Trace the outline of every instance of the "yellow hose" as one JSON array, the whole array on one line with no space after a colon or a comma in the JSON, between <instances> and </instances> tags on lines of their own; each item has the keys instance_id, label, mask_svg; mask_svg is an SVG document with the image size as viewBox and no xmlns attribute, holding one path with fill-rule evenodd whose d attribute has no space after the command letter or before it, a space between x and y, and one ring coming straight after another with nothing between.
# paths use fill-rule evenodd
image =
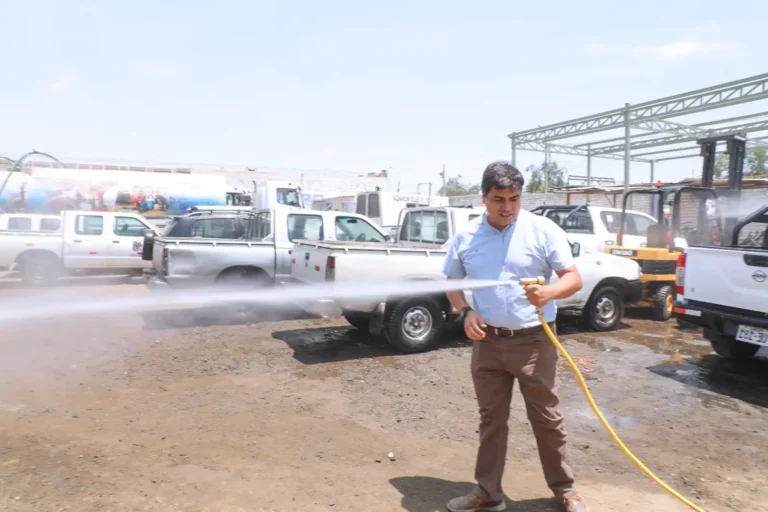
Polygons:
<instances>
[{"instance_id":1,"label":"yellow hose","mask_svg":"<svg viewBox=\"0 0 768 512\"><path fill-rule=\"evenodd\" d=\"M593 399L586 383L579 369L568 353L558 340L556 336L546 321L540 308L536 309L541 323L547 335L559 352L566 360L576 376L579 382L583 392L594 412L606 430L614 441L625 454L631 460L650 478L668 492L690 508L698 512L704 512L704 510L693 503L677 492L650 471L623 443L603 416ZM543 284L543 278L534 278L532 279L521 279L521 284Z\"/></svg>"}]
</instances>

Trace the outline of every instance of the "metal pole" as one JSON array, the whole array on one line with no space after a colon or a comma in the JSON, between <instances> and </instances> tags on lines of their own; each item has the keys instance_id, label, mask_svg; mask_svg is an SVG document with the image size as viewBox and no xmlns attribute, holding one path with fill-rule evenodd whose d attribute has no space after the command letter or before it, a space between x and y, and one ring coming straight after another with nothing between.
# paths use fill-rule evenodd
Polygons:
<instances>
[{"instance_id":1,"label":"metal pole","mask_svg":"<svg viewBox=\"0 0 768 512\"><path fill-rule=\"evenodd\" d=\"M655 180L654 178L655 176L655 160L651 160L650 163L650 183L653 184Z\"/></svg>"},{"instance_id":2,"label":"metal pole","mask_svg":"<svg viewBox=\"0 0 768 512\"><path fill-rule=\"evenodd\" d=\"M587 186L588 188L591 184L591 144L588 144L587 147Z\"/></svg>"},{"instance_id":3,"label":"metal pole","mask_svg":"<svg viewBox=\"0 0 768 512\"><path fill-rule=\"evenodd\" d=\"M544 144L545 150L544 175L544 194L548 193L548 188L549 166L549 148L547 144Z\"/></svg>"},{"instance_id":4,"label":"metal pole","mask_svg":"<svg viewBox=\"0 0 768 512\"><path fill-rule=\"evenodd\" d=\"M511 138L511 162L513 166L516 166L516 138L514 134L513 134Z\"/></svg>"},{"instance_id":5,"label":"metal pole","mask_svg":"<svg viewBox=\"0 0 768 512\"><path fill-rule=\"evenodd\" d=\"M446 177L445 164L443 164L442 167L441 178L442 176L442 181L443 197L447 196L446 183Z\"/></svg>"},{"instance_id":6,"label":"metal pole","mask_svg":"<svg viewBox=\"0 0 768 512\"><path fill-rule=\"evenodd\" d=\"M624 120L624 137L625 141L624 156L624 193L628 192L630 181L630 159L631 157L630 153L631 149L630 145L631 139L631 131L629 103L625 103Z\"/></svg>"}]
</instances>

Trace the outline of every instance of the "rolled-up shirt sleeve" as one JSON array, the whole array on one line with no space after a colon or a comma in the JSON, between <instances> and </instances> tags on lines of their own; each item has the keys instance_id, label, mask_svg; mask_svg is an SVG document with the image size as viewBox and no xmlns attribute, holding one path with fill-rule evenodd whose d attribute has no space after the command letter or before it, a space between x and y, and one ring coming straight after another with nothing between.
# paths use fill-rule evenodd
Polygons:
<instances>
[{"instance_id":1,"label":"rolled-up shirt sleeve","mask_svg":"<svg viewBox=\"0 0 768 512\"><path fill-rule=\"evenodd\" d=\"M546 237L546 244L547 260L551 268L555 271L560 271L566 269L575 265L575 261L572 253L570 244L565 233L562 229L549 219L545 219L548 223Z\"/></svg>"},{"instance_id":2,"label":"rolled-up shirt sleeve","mask_svg":"<svg viewBox=\"0 0 768 512\"><path fill-rule=\"evenodd\" d=\"M443 268L443 273L449 278L458 279L462 279L466 277L466 272L460 258L459 249L461 242L461 237L456 235L451 242L447 253L445 257Z\"/></svg>"}]
</instances>

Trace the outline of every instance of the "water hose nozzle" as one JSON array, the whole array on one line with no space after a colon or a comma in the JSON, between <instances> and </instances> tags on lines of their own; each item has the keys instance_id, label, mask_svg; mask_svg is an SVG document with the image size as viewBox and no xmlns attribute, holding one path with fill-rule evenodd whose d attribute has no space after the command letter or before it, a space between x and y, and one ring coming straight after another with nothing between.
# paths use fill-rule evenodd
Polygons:
<instances>
[{"instance_id":1,"label":"water hose nozzle","mask_svg":"<svg viewBox=\"0 0 768 512\"><path fill-rule=\"evenodd\" d=\"M539 276L540 277L530 278L520 278L519 282L523 286L536 284L540 285L544 285L545 281L543 277Z\"/></svg>"},{"instance_id":2,"label":"water hose nozzle","mask_svg":"<svg viewBox=\"0 0 768 512\"><path fill-rule=\"evenodd\" d=\"M522 286L533 285L544 285L545 281L543 277L539 276L540 277L528 278L520 278L519 282ZM537 313L541 315L542 313L541 308L536 308Z\"/></svg>"}]
</instances>

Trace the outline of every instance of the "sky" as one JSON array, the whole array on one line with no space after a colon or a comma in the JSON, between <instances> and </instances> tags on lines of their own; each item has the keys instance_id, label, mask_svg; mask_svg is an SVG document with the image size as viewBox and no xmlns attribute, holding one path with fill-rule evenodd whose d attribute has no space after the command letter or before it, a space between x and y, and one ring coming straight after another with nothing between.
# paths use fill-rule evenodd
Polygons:
<instances>
[{"instance_id":1,"label":"sky","mask_svg":"<svg viewBox=\"0 0 768 512\"><path fill-rule=\"evenodd\" d=\"M439 172L444 164L449 177L460 174L468 182L478 184L486 163L510 157L510 133L763 73L766 69L768 1L748 0L731 9L721 2L676 0L635 2L561 1L538 2L426 0L354 1L134 1L130 2L29 0L0 0L0 62L4 71L0 87L0 154L17 156L33 148L59 157L369 172L389 169L392 186L412 193L421 182L440 184ZM700 169L700 159L658 163L655 176L663 180L681 179ZM593 161L593 175L622 179L623 162ZM554 156L572 174L586 174L585 158ZM543 162L543 154L517 151L518 168ZM648 179L648 164L632 164L632 181ZM744 107L740 112L768 111L764 102Z\"/></svg>"}]
</instances>

